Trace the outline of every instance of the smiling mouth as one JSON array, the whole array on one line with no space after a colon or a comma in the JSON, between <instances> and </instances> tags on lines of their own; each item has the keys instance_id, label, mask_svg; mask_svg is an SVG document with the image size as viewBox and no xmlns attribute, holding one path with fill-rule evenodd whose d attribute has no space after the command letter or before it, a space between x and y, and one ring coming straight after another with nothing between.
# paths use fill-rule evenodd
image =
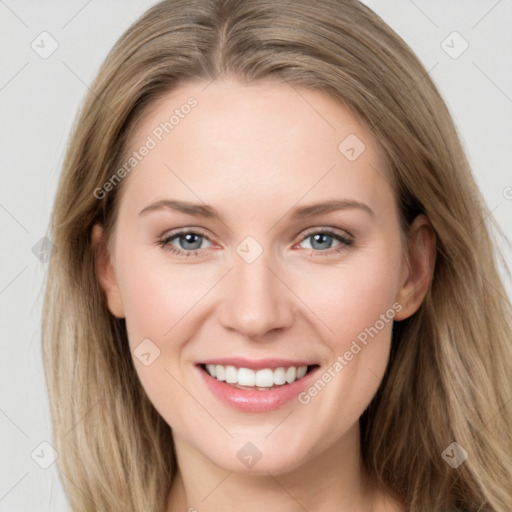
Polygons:
<instances>
[{"instance_id":1,"label":"smiling mouth","mask_svg":"<svg viewBox=\"0 0 512 512\"><path fill-rule=\"evenodd\" d=\"M303 366L293 366L272 368L263 368L258 370L242 367L237 367L228 365L200 364L200 368L212 378L220 382L223 382L235 388L243 390L250 390L267 391L279 388L282 388L302 379L307 375L320 366L318 364Z\"/></svg>"}]
</instances>

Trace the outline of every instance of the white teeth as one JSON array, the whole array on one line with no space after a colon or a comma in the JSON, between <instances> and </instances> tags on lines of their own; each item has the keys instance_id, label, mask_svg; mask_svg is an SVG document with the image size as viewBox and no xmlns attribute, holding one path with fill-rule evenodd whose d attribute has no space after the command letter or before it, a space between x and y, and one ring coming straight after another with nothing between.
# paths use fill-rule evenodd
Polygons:
<instances>
[{"instance_id":1,"label":"white teeth","mask_svg":"<svg viewBox=\"0 0 512 512\"><path fill-rule=\"evenodd\" d=\"M225 379L227 383L236 383L237 381L237 376L238 372L236 368L233 366L226 366L225 375Z\"/></svg>"},{"instance_id":2,"label":"white teeth","mask_svg":"<svg viewBox=\"0 0 512 512\"><path fill-rule=\"evenodd\" d=\"M237 368L233 366L213 365L209 364L205 366L208 373L219 381L224 381L230 384L236 384L243 386L262 388L270 388L274 386L280 386L286 383L290 384L306 375L308 366L292 367L280 367L275 369L265 368L256 371L248 368Z\"/></svg>"},{"instance_id":3,"label":"white teeth","mask_svg":"<svg viewBox=\"0 0 512 512\"><path fill-rule=\"evenodd\" d=\"M274 375L272 369L263 369L256 372L255 381L257 387L272 387L274 384Z\"/></svg>"},{"instance_id":4,"label":"white teeth","mask_svg":"<svg viewBox=\"0 0 512 512\"><path fill-rule=\"evenodd\" d=\"M255 386L256 374L254 370L246 368L238 368L237 383L243 386Z\"/></svg>"},{"instance_id":5,"label":"white teeth","mask_svg":"<svg viewBox=\"0 0 512 512\"><path fill-rule=\"evenodd\" d=\"M221 365L216 365L215 370L215 372L217 380L222 381L226 380L225 379L225 367Z\"/></svg>"},{"instance_id":6,"label":"white teeth","mask_svg":"<svg viewBox=\"0 0 512 512\"><path fill-rule=\"evenodd\" d=\"M295 367L288 367L286 371L286 381L289 383L291 383L295 381L296 379L296 375L297 371Z\"/></svg>"},{"instance_id":7,"label":"white teeth","mask_svg":"<svg viewBox=\"0 0 512 512\"><path fill-rule=\"evenodd\" d=\"M304 366L297 368L296 378L299 379L305 376L305 375L307 371L307 366Z\"/></svg>"},{"instance_id":8,"label":"white teeth","mask_svg":"<svg viewBox=\"0 0 512 512\"><path fill-rule=\"evenodd\" d=\"M274 370L274 383L277 385L282 385L286 383L286 373L285 368L281 367Z\"/></svg>"}]
</instances>

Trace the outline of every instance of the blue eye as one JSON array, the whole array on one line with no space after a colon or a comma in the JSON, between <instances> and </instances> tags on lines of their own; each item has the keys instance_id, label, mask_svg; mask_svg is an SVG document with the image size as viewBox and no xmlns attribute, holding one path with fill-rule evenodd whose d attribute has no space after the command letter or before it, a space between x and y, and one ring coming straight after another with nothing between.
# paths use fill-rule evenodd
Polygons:
<instances>
[{"instance_id":1,"label":"blue eye","mask_svg":"<svg viewBox=\"0 0 512 512\"><path fill-rule=\"evenodd\" d=\"M347 236L336 233L330 230L322 230L317 228L315 231L311 231L302 238L301 243L311 238L311 243L312 255L329 256L345 250L355 242L352 237ZM161 240L157 243L165 250L176 255L188 257L197 255L201 249L202 242L210 239L200 232L183 230L178 232L172 233ZM332 250L332 239L336 240L340 243ZM173 240L177 240L180 247L173 245Z\"/></svg>"},{"instance_id":2,"label":"blue eye","mask_svg":"<svg viewBox=\"0 0 512 512\"><path fill-rule=\"evenodd\" d=\"M311 244L311 249L320 249L313 252L325 252L329 255L339 252L345 249L353 243L352 239L346 236L341 235L328 230L316 231L311 232L304 237L302 242L309 239L312 240ZM331 250L332 243L332 239L336 240L340 243L335 249ZM329 238L331 242L329 243Z\"/></svg>"},{"instance_id":3,"label":"blue eye","mask_svg":"<svg viewBox=\"0 0 512 512\"><path fill-rule=\"evenodd\" d=\"M197 254L201 245L201 239L208 239L203 235L194 231L181 231L170 235L158 242L165 250L175 254L182 255L188 257ZM185 248L183 249L177 248L170 243L175 239L182 240L180 244ZM185 250L190 249L192 250Z\"/></svg>"}]
</instances>

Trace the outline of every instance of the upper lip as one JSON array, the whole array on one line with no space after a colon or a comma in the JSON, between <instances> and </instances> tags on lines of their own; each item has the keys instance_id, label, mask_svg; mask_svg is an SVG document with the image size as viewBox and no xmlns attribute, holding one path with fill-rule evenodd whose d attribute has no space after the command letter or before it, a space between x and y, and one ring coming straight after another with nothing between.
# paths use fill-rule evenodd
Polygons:
<instances>
[{"instance_id":1,"label":"upper lip","mask_svg":"<svg viewBox=\"0 0 512 512\"><path fill-rule=\"evenodd\" d=\"M255 370L267 368L274 369L281 367L292 367L311 366L318 363L315 363L302 360L276 359L275 358L269 359L250 360L243 358L216 358L202 361L197 364L202 365L214 365L233 366L239 368L247 368Z\"/></svg>"}]
</instances>

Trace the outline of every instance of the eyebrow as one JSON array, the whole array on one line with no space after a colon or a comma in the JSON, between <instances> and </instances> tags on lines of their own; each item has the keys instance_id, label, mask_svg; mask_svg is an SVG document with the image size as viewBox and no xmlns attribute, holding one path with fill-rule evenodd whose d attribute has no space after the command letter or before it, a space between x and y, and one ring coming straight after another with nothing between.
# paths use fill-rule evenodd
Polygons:
<instances>
[{"instance_id":1,"label":"eyebrow","mask_svg":"<svg viewBox=\"0 0 512 512\"><path fill-rule=\"evenodd\" d=\"M329 213L334 211L352 209L360 209L375 218L375 212L367 205L361 202L354 200L340 199L342 200L330 200L299 207L293 210L290 214L291 219L302 219ZM171 209L189 215L220 220L223 221L223 218L219 211L212 206L183 201L168 199L164 199L153 203L145 207L139 212L139 216L144 215L150 212L165 209Z\"/></svg>"}]
</instances>

